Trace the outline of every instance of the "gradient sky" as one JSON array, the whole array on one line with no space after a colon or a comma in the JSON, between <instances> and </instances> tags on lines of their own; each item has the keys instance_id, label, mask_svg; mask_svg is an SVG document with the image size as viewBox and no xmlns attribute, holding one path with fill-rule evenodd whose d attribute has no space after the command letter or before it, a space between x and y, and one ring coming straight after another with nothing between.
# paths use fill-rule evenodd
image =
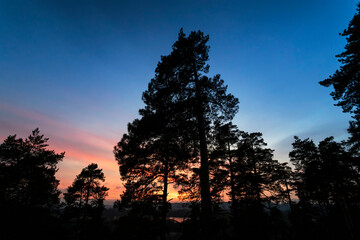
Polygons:
<instances>
[{"instance_id":1,"label":"gradient sky","mask_svg":"<svg viewBox=\"0 0 360 240\"><path fill-rule=\"evenodd\" d=\"M262 131L265 140L275 151L275 157L282 161L287 161L294 135L311 138L317 141L332 135L338 140L346 139L349 116L336 107L329 93L333 90L321 86L317 83L332 74L340 67L334 55L343 51L346 40L338 34L345 29L356 11L356 1L344 0L306 0L198 1L36 1L0 0L0 142L12 133L25 138L36 126L49 139L50 147L58 152L66 152L64 161L59 164L60 189L67 188L82 168L93 162L97 163L106 175L106 186L110 187L109 198L116 199L122 190L118 168L111 151L126 130L127 123L138 117L138 109L142 107L141 95L154 75L154 70L161 55L169 54L181 26L187 34L192 30L201 30L210 36L210 75L221 74L230 92L240 99L240 109L234 121L242 131Z\"/></svg>"}]
</instances>

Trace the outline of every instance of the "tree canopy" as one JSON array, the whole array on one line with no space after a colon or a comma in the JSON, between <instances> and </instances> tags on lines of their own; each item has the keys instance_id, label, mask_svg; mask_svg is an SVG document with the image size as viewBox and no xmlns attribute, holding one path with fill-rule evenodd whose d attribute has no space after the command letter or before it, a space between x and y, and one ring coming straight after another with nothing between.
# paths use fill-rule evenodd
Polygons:
<instances>
[{"instance_id":1,"label":"tree canopy","mask_svg":"<svg viewBox=\"0 0 360 240\"><path fill-rule=\"evenodd\" d=\"M71 186L69 186L66 193L64 193L64 198L68 207L77 208L89 208L102 209L104 206L104 201L107 194L108 188L100 183L105 181L105 176L101 169L99 169L97 164L93 163L82 169L81 174L77 175L74 181Z\"/></svg>"},{"instance_id":2,"label":"tree canopy","mask_svg":"<svg viewBox=\"0 0 360 240\"><path fill-rule=\"evenodd\" d=\"M357 11L351 20L347 29L344 30L340 35L346 38L347 43L345 46L345 51L337 55L336 56L341 64L340 69L328 78L319 82L321 85L327 87L332 86L334 89L331 95L335 101L337 101L336 105L341 106L344 112L350 112L354 120L350 122L350 125L348 131L351 135L348 141L354 154L360 156L360 82L360 10L360 2L357 5Z\"/></svg>"},{"instance_id":3,"label":"tree canopy","mask_svg":"<svg viewBox=\"0 0 360 240\"><path fill-rule=\"evenodd\" d=\"M0 197L1 206L14 206L28 208L49 208L56 207L59 203L59 198L60 192L57 188L60 181L56 179L55 174L58 170L57 165L64 157L64 153L57 154L52 150L47 149L48 145L47 143L49 139L44 137L37 127L27 139L18 138L14 135L8 136L0 146L0 175L2 179L0 182L0 189L2 193Z\"/></svg>"},{"instance_id":4,"label":"tree canopy","mask_svg":"<svg viewBox=\"0 0 360 240\"><path fill-rule=\"evenodd\" d=\"M48 149L48 139L43 136L37 127L26 139L16 137L16 135L9 135L0 146L0 206L2 225L1 223L0 230L4 239L17 239L23 237L24 232L29 237L35 237L38 239L47 239L54 236L50 234L56 231L55 223L60 205L60 191L58 190L59 180L54 176L58 170L57 165L64 157L64 153L57 154L52 150Z\"/></svg>"}]
</instances>

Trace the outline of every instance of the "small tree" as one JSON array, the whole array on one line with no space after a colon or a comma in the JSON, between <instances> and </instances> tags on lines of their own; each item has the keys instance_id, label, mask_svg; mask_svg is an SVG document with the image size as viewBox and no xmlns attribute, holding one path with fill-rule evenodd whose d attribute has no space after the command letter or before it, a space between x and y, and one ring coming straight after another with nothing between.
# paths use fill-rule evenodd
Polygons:
<instances>
[{"instance_id":1,"label":"small tree","mask_svg":"<svg viewBox=\"0 0 360 240\"><path fill-rule=\"evenodd\" d=\"M214 150L212 153L212 158L217 160L218 164L224 168L227 174L223 178L225 181L225 187L229 187L229 194L230 196L232 213L235 221L237 217L237 203L235 189L235 170L234 161L236 161L236 146L239 140L240 135L240 131L238 130L237 126L232 124L231 122L223 125L220 124L220 122L216 122L214 129ZM219 170L220 176L224 175ZM219 166L216 167L219 168Z\"/></svg>"},{"instance_id":2,"label":"small tree","mask_svg":"<svg viewBox=\"0 0 360 240\"><path fill-rule=\"evenodd\" d=\"M273 150L269 148L264 148L267 144L262 137L262 133L257 132L253 133L249 133L241 131L237 151L237 160L235 164L236 182L237 193L236 194L239 199L247 204L254 204L257 206L261 206L262 202L267 203L283 202L288 200L286 192L286 179L289 175L287 171L291 170L283 164L273 159Z\"/></svg>"},{"instance_id":3,"label":"small tree","mask_svg":"<svg viewBox=\"0 0 360 240\"><path fill-rule=\"evenodd\" d=\"M63 194L66 204L66 214L70 219L75 218L77 219L76 232L76 238L79 239L85 238L86 239L95 239L97 235L101 234L101 214L104 208L104 201L109 189L100 183L105 181L104 174L97 164L93 163L83 169L79 175L77 175L72 185L68 187L67 192Z\"/></svg>"},{"instance_id":4,"label":"small tree","mask_svg":"<svg viewBox=\"0 0 360 240\"><path fill-rule=\"evenodd\" d=\"M210 163L214 164L215 172L219 181L211 181L212 188L221 191L226 190L230 196L231 207L233 218L233 223L236 230L242 228L238 233L239 235L260 238L265 238L266 231L259 231L270 225L269 222L275 215L264 210L266 206L274 212L278 211L275 204L282 202L291 202L288 185L288 179L290 175L290 168L285 164L273 159L273 150L265 147L267 145L263 139L261 133L250 133L239 131L237 127L231 123L225 124L215 124L213 136L214 140Z\"/></svg>"},{"instance_id":5,"label":"small tree","mask_svg":"<svg viewBox=\"0 0 360 240\"><path fill-rule=\"evenodd\" d=\"M93 163L83 169L79 175L77 175L72 185L68 187L67 192L68 193L64 193L64 198L68 207L83 209L103 209L104 205L104 201L107 194L108 188L104 186L99 182L105 182L105 176L101 169L99 169L97 164Z\"/></svg>"}]
</instances>

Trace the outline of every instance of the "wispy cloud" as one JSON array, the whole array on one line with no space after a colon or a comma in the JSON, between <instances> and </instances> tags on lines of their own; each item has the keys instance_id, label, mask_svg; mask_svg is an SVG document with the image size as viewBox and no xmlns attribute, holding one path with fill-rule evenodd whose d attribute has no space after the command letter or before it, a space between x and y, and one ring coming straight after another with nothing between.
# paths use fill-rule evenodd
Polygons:
<instances>
[{"instance_id":1,"label":"wispy cloud","mask_svg":"<svg viewBox=\"0 0 360 240\"><path fill-rule=\"evenodd\" d=\"M119 139L108 138L73 125L60 118L37 111L27 109L10 104L0 103L0 111L1 121L0 133L1 141L11 134L16 134L20 137L25 137L29 135L34 128L39 127L42 134L50 138L49 142L50 148L58 152L65 152L65 159L59 165L59 169L57 176L60 180L60 188L66 189L72 182L76 175L80 173L81 169L91 163L97 163L103 170L107 178L106 182L110 189L109 197L113 198L119 194L119 189L116 187L121 185L118 167L112 152L114 146Z\"/></svg>"}]
</instances>

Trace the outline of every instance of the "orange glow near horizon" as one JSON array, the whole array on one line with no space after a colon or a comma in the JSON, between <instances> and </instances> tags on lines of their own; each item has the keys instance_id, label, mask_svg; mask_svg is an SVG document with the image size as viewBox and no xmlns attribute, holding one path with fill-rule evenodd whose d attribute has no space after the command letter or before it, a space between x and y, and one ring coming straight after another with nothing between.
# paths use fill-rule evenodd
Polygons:
<instances>
[{"instance_id":1,"label":"orange glow near horizon","mask_svg":"<svg viewBox=\"0 0 360 240\"><path fill-rule=\"evenodd\" d=\"M27 138L36 127L40 126L40 133L49 138L49 149L53 150L57 153L65 152L65 157L58 165L58 171L55 176L60 182L58 188L63 192L71 185L75 178L83 168L92 163L96 163L103 171L106 178L104 184L109 190L106 200L115 200L119 198L124 189L122 182L120 179L119 168L113 153L113 149L122 136L122 132L115 137L107 137L81 129L80 127L76 127L54 118L38 112L31 111L7 104L0 103L0 111L6 112L9 116L13 116L18 122L24 119L29 122L36 123L31 126L24 124L17 124L8 129L8 132L0 132L1 142L9 135L17 134L18 137ZM172 202L176 202L180 201L178 191L173 184L169 184L168 193L168 200ZM224 193L224 201L228 196Z\"/></svg>"},{"instance_id":2,"label":"orange glow near horizon","mask_svg":"<svg viewBox=\"0 0 360 240\"><path fill-rule=\"evenodd\" d=\"M10 121L10 126L7 132L0 132L2 142L7 136L16 134L19 137L25 138L31 134L31 131L40 126L40 133L49 138L49 149L53 150L57 153L65 152L65 157L58 165L58 171L55 176L60 182L58 187L63 193L71 185L75 178L83 168L92 163L96 163L103 171L106 178L104 184L109 190L106 200L115 200L119 198L124 189L120 177L118 165L113 154L113 149L122 136L122 132L115 137L106 137L92 132L86 131L62 121L39 112L32 111L9 104L0 103L0 111L6 112L9 117L13 117L15 123L11 125L12 121ZM174 201L178 201L178 191L170 184L168 198ZM21 121L33 123L34 124L23 124Z\"/></svg>"}]
</instances>

